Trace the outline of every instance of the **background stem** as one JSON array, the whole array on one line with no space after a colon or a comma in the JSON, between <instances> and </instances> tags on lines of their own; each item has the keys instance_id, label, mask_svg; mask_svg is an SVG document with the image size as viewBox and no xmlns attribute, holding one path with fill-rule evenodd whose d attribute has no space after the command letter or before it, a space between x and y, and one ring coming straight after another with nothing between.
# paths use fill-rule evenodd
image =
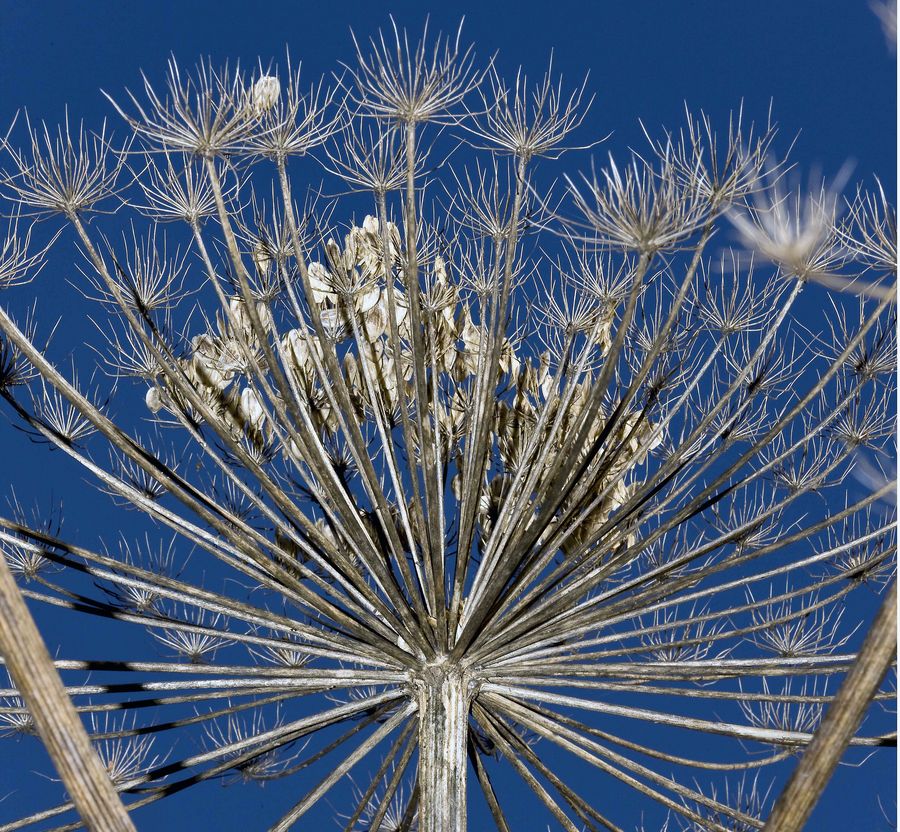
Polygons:
<instances>
[{"instance_id":1,"label":"background stem","mask_svg":"<svg viewBox=\"0 0 900 832\"><path fill-rule=\"evenodd\" d=\"M897 593L895 580L886 595L854 663L816 732L813 739L774 806L763 832L798 832L802 829L860 723L887 670L896 657L897 637Z\"/></svg>"},{"instance_id":2,"label":"background stem","mask_svg":"<svg viewBox=\"0 0 900 832\"><path fill-rule=\"evenodd\" d=\"M5 558L0 555L0 650L12 680L25 701L36 728L66 788L86 827L93 832L134 832L134 827L68 696L30 613L19 591Z\"/></svg>"}]
</instances>

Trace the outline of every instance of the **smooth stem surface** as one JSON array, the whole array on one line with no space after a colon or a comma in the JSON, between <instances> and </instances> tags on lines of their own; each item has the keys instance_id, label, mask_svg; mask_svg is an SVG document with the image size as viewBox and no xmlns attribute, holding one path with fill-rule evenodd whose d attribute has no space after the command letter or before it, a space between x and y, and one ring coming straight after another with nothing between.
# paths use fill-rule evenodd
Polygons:
<instances>
[{"instance_id":1,"label":"smooth stem surface","mask_svg":"<svg viewBox=\"0 0 900 832\"><path fill-rule=\"evenodd\" d=\"M87 829L93 832L134 832L134 827L68 696L31 615L19 591L5 558L0 555L0 650L12 679L24 699L35 725L60 776Z\"/></svg>"},{"instance_id":2,"label":"smooth stem surface","mask_svg":"<svg viewBox=\"0 0 900 832\"><path fill-rule=\"evenodd\" d=\"M896 656L897 640L897 589L894 580L864 641L856 660L816 732L808 748L774 806L762 832L799 832L803 827L857 729L888 668Z\"/></svg>"}]
</instances>

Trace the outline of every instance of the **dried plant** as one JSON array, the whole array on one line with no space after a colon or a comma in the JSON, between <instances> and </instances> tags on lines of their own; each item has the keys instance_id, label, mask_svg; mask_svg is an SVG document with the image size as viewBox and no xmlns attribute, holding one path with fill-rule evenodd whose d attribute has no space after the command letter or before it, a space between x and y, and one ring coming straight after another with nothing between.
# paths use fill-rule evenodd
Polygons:
<instances>
[{"instance_id":1,"label":"dried plant","mask_svg":"<svg viewBox=\"0 0 900 832\"><path fill-rule=\"evenodd\" d=\"M893 52L896 52L897 44L897 0L873 0L870 7L880 20L888 46Z\"/></svg>"},{"instance_id":2,"label":"dried plant","mask_svg":"<svg viewBox=\"0 0 900 832\"><path fill-rule=\"evenodd\" d=\"M125 145L68 124L57 131L24 123L24 150L10 133L1 184L13 216L0 257L0 385L9 413L29 434L81 464L115 502L153 521L152 531L111 551L63 541L61 530L14 514L0 520L0 546L31 599L147 632L145 654L56 661L79 712L125 711L127 719L91 723L116 788L130 811L213 777L297 778L300 797L271 827L286 831L325 798L344 789L346 829L465 830L468 790L480 787L498 829L509 829L495 769L509 765L553 821L565 830L633 828L646 814L697 830L761 829L768 804L758 769L788 764L807 745L835 686L825 683L853 665L858 621L895 567L891 482L864 494L849 473L860 453L893 459L896 220L882 190L856 199L843 219L834 192L789 193L772 162L774 127L754 128L740 111L720 134L705 115L637 152L578 175L566 167L589 121L586 86L570 91L553 75L507 84L456 37L411 41L397 26L365 44L334 89L302 82L296 66L249 73L202 64L190 75L171 62L164 92L145 79L141 93L109 96L131 132ZM37 339L34 314L17 324L14 300L63 247L35 250L26 216L59 214L84 257L76 287L97 312L96 364L111 380L83 386ZM0 692L0 733L21 736L32 726L13 686ZM314 156L339 190L369 194L332 200L303 185ZM68 819L66 801L0 826L2 832ZM877 725L852 739L866 749L895 745L896 735ZM559 163L563 187L551 196L543 188L536 160ZM871 291L832 297L811 282L858 281ZM582 796L568 773L581 765L606 785ZM608 788L640 794L641 801L603 800ZM177 735L202 739L202 752L171 741ZM800 300L814 295L815 320Z\"/></svg>"}]
</instances>

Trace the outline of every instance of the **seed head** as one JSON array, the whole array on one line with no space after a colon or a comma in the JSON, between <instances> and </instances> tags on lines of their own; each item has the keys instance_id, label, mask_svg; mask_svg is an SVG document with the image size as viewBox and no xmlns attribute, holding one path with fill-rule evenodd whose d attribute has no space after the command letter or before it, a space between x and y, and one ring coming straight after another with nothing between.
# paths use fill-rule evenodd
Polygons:
<instances>
[{"instance_id":1,"label":"seed head","mask_svg":"<svg viewBox=\"0 0 900 832\"><path fill-rule=\"evenodd\" d=\"M281 86L280 82L276 76L268 75L262 75L254 84L252 90L252 104L255 114L259 116L272 109L276 104L281 93Z\"/></svg>"}]
</instances>

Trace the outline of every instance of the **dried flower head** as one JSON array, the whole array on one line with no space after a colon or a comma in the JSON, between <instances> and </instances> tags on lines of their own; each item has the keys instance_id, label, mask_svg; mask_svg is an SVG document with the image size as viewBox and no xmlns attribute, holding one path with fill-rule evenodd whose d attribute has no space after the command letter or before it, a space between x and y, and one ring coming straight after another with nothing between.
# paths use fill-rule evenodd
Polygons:
<instances>
[{"instance_id":1,"label":"dried flower head","mask_svg":"<svg viewBox=\"0 0 900 832\"><path fill-rule=\"evenodd\" d=\"M276 76L268 75L262 75L257 79L253 85L252 94L252 103L257 115L261 115L270 110L275 106L281 93L281 86L280 82Z\"/></svg>"},{"instance_id":2,"label":"dried flower head","mask_svg":"<svg viewBox=\"0 0 900 832\"><path fill-rule=\"evenodd\" d=\"M569 92L549 71L537 85L480 70L458 34L413 42L393 23L334 87L302 81L291 61L248 74L203 63L190 75L171 62L164 94L147 81L122 115L142 150L113 216L82 217L117 190L118 155L83 131L28 131L33 154L11 152L16 171L0 180L10 213L60 212L74 233L82 270L75 298L97 324L96 360L116 386L88 395L52 348L0 306L0 399L17 424L89 473L116 508L133 508L113 549L62 539L59 527L26 517L0 518L0 548L29 599L111 629L89 655L56 661L77 709L95 716L91 731L111 777L133 810L208 780L293 780L260 805L273 832L319 823L336 806L347 830L505 828L511 799L540 827L630 829L638 822L720 832L763 828L769 807L756 770L782 778L792 757L805 749L859 650L856 629L894 569L892 482L895 350L895 219L883 193L858 198L841 223L833 191L785 192L780 174L762 175L775 131L755 132L740 109L719 136L705 115L639 154L567 178L562 194L548 195L535 165L551 165L587 126L587 87ZM66 235L38 257L14 223L0 256L4 303L60 252ZM881 289L802 308L808 283L834 277ZM876 706L849 742L880 754L896 737ZM0 735L30 730L25 708L12 687L0 691ZM2 827L73 821L66 801ZM307 153L323 166L325 184L310 191ZM862 486L861 459L882 473ZM604 788L582 788L598 772Z\"/></svg>"}]
</instances>

